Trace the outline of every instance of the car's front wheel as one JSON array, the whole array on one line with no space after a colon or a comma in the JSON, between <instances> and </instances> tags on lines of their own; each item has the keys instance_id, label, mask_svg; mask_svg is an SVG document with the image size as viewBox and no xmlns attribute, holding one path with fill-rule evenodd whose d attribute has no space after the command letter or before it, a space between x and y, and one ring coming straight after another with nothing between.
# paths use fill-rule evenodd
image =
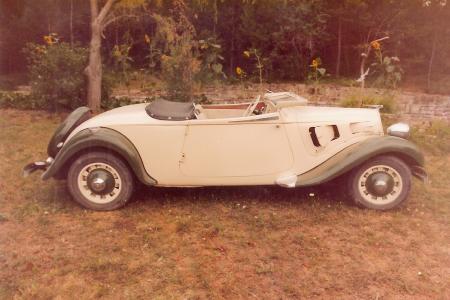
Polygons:
<instances>
[{"instance_id":1,"label":"car's front wheel","mask_svg":"<svg viewBox=\"0 0 450 300\"><path fill-rule=\"evenodd\" d=\"M75 201L87 208L95 210L113 210L124 206L128 201L133 193L134 183L133 176L125 162L118 157L110 153L102 152L93 152L82 155L73 162L68 172L67 181L69 190Z\"/></svg>"},{"instance_id":2,"label":"car's front wheel","mask_svg":"<svg viewBox=\"0 0 450 300\"><path fill-rule=\"evenodd\" d=\"M387 155L377 157L363 164L351 172L348 181L348 187L351 198L358 205L367 208L379 210L387 210L396 207L405 201L409 194L411 187L411 172L408 166L400 159L396 157Z\"/></svg>"}]
</instances>

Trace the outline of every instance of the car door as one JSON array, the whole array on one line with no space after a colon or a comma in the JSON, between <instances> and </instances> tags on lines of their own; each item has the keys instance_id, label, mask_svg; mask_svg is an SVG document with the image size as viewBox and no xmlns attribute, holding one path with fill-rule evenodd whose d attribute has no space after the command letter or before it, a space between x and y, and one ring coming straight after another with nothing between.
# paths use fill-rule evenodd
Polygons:
<instances>
[{"instance_id":1,"label":"car door","mask_svg":"<svg viewBox=\"0 0 450 300\"><path fill-rule=\"evenodd\" d=\"M202 177L207 178L216 177L257 176L280 173L290 168L293 163L293 156L284 126L280 121L278 112L265 115L229 119L198 121L194 120L188 124L184 142L180 167L182 173L187 176Z\"/></svg>"}]
</instances>

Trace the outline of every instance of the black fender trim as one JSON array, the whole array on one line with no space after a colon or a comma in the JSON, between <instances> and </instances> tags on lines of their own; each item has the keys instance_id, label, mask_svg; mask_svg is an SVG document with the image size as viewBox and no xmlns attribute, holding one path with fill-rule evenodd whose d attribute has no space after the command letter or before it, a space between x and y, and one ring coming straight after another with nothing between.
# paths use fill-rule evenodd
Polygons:
<instances>
[{"instance_id":1,"label":"black fender trim","mask_svg":"<svg viewBox=\"0 0 450 300\"><path fill-rule=\"evenodd\" d=\"M327 182L345 173L358 166L369 159L382 154L390 154L398 157L405 161L413 171L419 168L423 169L424 163L424 157L416 145L409 141L401 138L390 136L381 136L367 139L359 143L354 144L344 149L318 166L302 174L298 175L297 179L296 186L309 186Z\"/></svg>"},{"instance_id":2,"label":"black fender trim","mask_svg":"<svg viewBox=\"0 0 450 300\"><path fill-rule=\"evenodd\" d=\"M82 123L90 118L91 112L89 108L84 106L76 109L68 115L66 119L58 126L50 140L48 145L47 152L49 157L55 157L59 151L58 144L65 141L66 139L74 129Z\"/></svg>"},{"instance_id":3,"label":"black fender trim","mask_svg":"<svg viewBox=\"0 0 450 300\"><path fill-rule=\"evenodd\" d=\"M67 168L66 164L70 162L78 154L82 151L97 148L107 149L117 153L124 159L125 159L136 176L143 184L150 185L154 185L158 182L150 176L146 171L139 153L130 140L120 133L110 128L97 127L85 129L79 132L64 144L62 148L58 153L53 162L42 175L42 179L46 180L52 177L61 178Z\"/></svg>"}]
</instances>

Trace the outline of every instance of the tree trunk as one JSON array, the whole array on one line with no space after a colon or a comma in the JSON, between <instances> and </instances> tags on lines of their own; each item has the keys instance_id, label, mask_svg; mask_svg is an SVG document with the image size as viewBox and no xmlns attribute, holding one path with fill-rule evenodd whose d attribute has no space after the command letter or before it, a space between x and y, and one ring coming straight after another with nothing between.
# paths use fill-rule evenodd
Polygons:
<instances>
[{"instance_id":1,"label":"tree trunk","mask_svg":"<svg viewBox=\"0 0 450 300\"><path fill-rule=\"evenodd\" d=\"M430 92L431 86L431 78L433 63L435 55L436 50L437 40L438 34L437 36L437 31L435 31L433 39L433 41L430 58L429 60L427 78L427 91Z\"/></svg>"},{"instance_id":2,"label":"tree trunk","mask_svg":"<svg viewBox=\"0 0 450 300\"><path fill-rule=\"evenodd\" d=\"M98 9L98 0L90 0L91 18L91 36L89 56L89 63L85 70L85 73L87 77L87 104L94 114L100 112L101 97L102 75L101 47L102 31L105 25L104 21L116 0L108 0L100 11Z\"/></svg>"},{"instance_id":3,"label":"tree trunk","mask_svg":"<svg viewBox=\"0 0 450 300\"><path fill-rule=\"evenodd\" d=\"M340 15L338 18L338 31L337 50L336 65L336 69L335 76L338 77L340 76L341 55L342 43L342 19Z\"/></svg>"},{"instance_id":4,"label":"tree trunk","mask_svg":"<svg viewBox=\"0 0 450 300\"><path fill-rule=\"evenodd\" d=\"M101 32L100 25L95 22L91 25L91 36L89 56L89 64L85 71L88 79L87 96L87 102L90 109L95 113L100 112L101 96L102 74L101 49Z\"/></svg>"},{"instance_id":5,"label":"tree trunk","mask_svg":"<svg viewBox=\"0 0 450 300\"><path fill-rule=\"evenodd\" d=\"M72 48L73 46L74 41L73 30L73 0L70 0L70 22L69 26L70 30L70 44Z\"/></svg>"},{"instance_id":6,"label":"tree trunk","mask_svg":"<svg viewBox=\"0 0 450 300\"><path fill-rule=\"evenodd\" d=\"M231 31L231 36L230 63L230 68L229 72L230 76L233 76L234 74L234 68L235 44L235 18L236 8L234 4L233 5L233 13L231 17L231 22L232 26Z\"/></svg>"}]
</instances>

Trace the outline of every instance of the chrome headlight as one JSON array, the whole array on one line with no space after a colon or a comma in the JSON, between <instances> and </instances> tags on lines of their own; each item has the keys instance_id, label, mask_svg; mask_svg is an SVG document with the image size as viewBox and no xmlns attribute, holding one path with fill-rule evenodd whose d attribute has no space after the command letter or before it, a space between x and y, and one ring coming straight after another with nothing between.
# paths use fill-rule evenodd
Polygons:
<instances>
[{"instance_id":1,"label":"chrome headlight","mask_svg":"<svg viewBox=\"0 0 450 300\"><path fill-rule=\"evenodd\" d=\"M404 123L397 123L392 125L387 128L387 132L389 135L398 137L406 139L409 138L410 132L410 127L408 124Z\"/></svg>"}]
</instances>

